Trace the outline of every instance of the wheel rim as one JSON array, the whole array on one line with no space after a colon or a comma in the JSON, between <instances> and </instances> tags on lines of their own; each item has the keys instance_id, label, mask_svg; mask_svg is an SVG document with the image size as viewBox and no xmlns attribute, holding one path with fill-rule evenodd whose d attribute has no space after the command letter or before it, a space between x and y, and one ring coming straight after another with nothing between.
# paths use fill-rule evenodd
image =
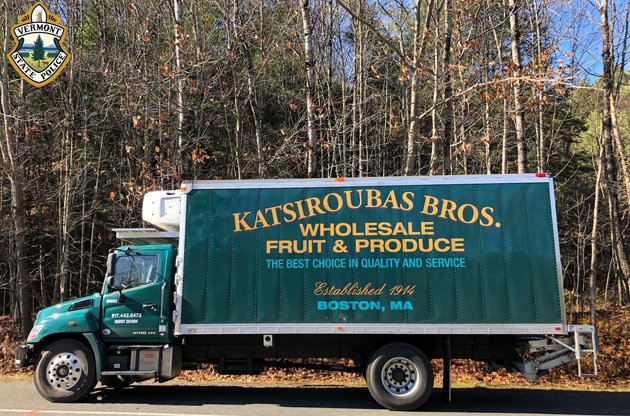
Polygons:
<instances>
[{"instance_id":1,"label":"wheel rim","mask_svg":"<svg viewBox=\"0 0 630 416\"><path fill-rule=\"evenodd\" d=\"M396 357L389 360L384 366L381 372L381 379L384 387L389 393L398 396L404 396L412 393L419 388L418 375L418 367L410 360L403 357Z\"/></svg>"},{"instance_id":2,"label":"wheel rim","mask_svg":"<svg viewBox=\"0 0 630 416\"><path fill-rule=\"evenodd\" d=\"M46 378L52 387L61 390L71 390L79 381L83 373L80 360L77 356L69 352L64 352L55 355L48 365L46 372Z\"/></svg>"}]
</instances>

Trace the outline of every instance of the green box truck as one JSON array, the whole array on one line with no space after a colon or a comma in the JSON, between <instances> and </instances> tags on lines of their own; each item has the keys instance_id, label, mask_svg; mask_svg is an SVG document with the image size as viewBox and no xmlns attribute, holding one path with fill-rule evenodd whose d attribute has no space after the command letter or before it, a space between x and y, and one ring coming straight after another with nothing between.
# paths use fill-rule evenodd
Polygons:
<instances>
[{"instance_id":1,"label":"green box truck","mask_svg":"<svg viewBox=\"0 0 630 416\"><path fill-rule=\"evenodd\" d=\"M281 365L288 359L351 358L352 370L364 373L368 389L376 401L391 410L417 409L433 391L433 372L430 359L443 359L447 390L451 358L469 358L520 371L533 380L553 367L595 352L593 327L566 325L552 178L542 174L523 175L243 181L189 181L180 190L151 192L144 197L143 219L158 228L115 230L125 245L111 251L102 292L40 310L27 343L16 351L17 366L36 365L34 380L40 394L50 401L76 401L91 391L99 380L106 385L123 385L143 379L167 380L200 363L214 363L220 373L259 373L264 366Z\"/></svg>"}]
</instances>

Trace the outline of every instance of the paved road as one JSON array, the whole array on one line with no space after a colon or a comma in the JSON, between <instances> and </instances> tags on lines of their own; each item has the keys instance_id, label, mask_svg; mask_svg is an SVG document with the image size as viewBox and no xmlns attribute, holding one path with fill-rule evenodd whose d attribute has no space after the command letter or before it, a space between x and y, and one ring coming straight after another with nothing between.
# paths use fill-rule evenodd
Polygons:
<instances>
[{"instance_id":1,"label":"paved road","mask_svg":"<svg viewBox=\"0 0 630 416\"><path fill-rule=\"evenodd\" d=\"M391 415L395 414L381 408L373 401L365 388L319 387L251 387L205 386L185 384L143 384L122 390L98 389L83 402L72 404L52 404L40 398L31 382L21 381L2 381L0 385L0 415L38 415L42 416L63 415L110 416L172 416L195 415L218 416L283 416L288 415L311 416L355 416ZM535 390L493 390L476 388L472 389L454 389L453 394L454 402L449 404L437 390L422 409L423 415L438 415L442 416L472 414L479 416L488 414L497 415L516 414L520 416L553 414L576 415L630 415L630 393L566 392Z\"/></svg>"}]
</instances>

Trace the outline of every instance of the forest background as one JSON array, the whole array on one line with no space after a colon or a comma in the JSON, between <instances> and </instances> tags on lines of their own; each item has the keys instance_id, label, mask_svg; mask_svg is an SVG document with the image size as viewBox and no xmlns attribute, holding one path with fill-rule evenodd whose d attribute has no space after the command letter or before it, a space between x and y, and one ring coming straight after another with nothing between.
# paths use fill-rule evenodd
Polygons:
<instances>
[{"instance_id":1,"label":"forest background","mask_svg":"<svg viewBox=\"0 0 630 416\"><path fill-rule=\"evenodd\" d=\"M73 59L52 84L38 90L23 81L2 56L0 84L2 127L0 135L0 298L0 340L5 346L29 332L34 312L56 302L101 290L107 251L116 245L112 227L140 227L142 195L151 190L176 188L184 179L220 179L488 174L547 172L555 179L565 297L576 321L593 322L602 317L601 328L614 328L607 337L601 336L602 358L615 378L630 379L629 309L630 301L630 75L627 71L629 0L194 0L189 1L57 0L46 3L68 28L65 44ZM29 1L5 0L0 4L4 55L14 48L9 29L33 4Z\"/></svg>"}]
</instances>

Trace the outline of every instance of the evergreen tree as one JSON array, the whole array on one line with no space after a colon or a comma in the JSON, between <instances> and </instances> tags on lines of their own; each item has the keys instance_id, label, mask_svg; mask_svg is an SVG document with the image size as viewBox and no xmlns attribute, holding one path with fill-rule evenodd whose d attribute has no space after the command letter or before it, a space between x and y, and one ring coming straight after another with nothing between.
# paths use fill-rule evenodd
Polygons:
<instances>
[{"instance_id":1,"label":"evergreen tree","mask_svg":"<svg viewBox=\"0 0 630 416\"><path fill-rule=\"evenodd\" d=\"M46 53L44 49L44 44L42 39L39 35L34 43L34 47L32 53L32 60L34 61L38 61L38 67L41 66L41 60L45 59Z\"/></svg>"}]
</instances>

